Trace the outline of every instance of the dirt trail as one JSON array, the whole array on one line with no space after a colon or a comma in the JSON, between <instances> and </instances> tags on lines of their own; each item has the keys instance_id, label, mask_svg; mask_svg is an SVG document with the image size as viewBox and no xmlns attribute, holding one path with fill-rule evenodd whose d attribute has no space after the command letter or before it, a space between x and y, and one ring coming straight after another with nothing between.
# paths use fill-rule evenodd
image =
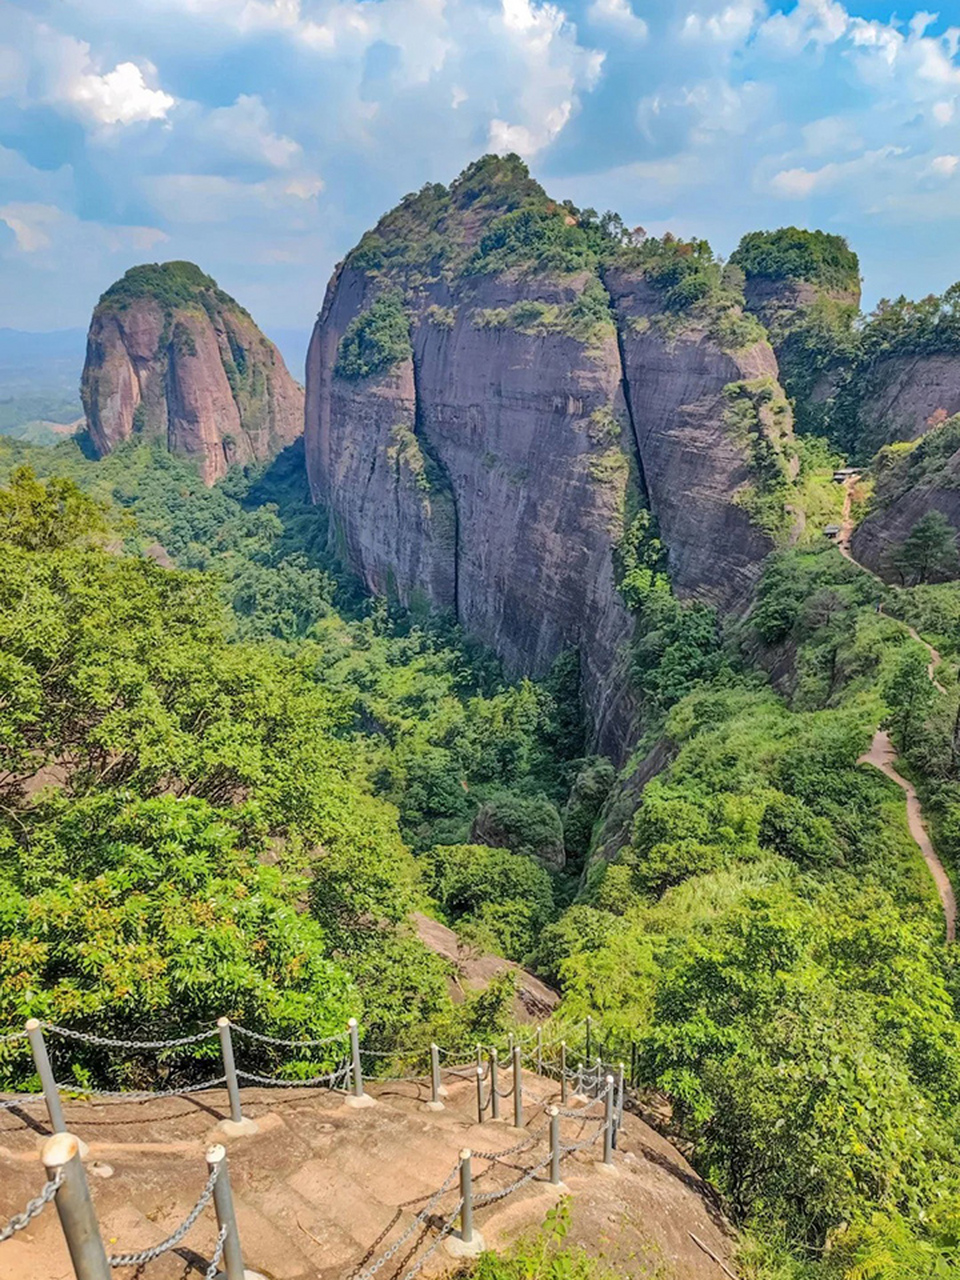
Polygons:
<instances>
[{"instance_id":1,"label":"dirt trail","mask_svg":"<svg viewBox=\"0 0 960 1280\"><path fill-rule=\"evenodd\" d=\"M897 754L887 732L878 728L873 738L869 751L859 758L858 763L870 763L897 784L905 793L909 831L919 848L935 882L945 917L947 942L955 942L957 909L956 898L950 879L935 852L924 824L921 805L914 786L899 774L894 767ZM884 586L883 579L853 558L850 545L854 524L851 514L852 487L858 477L851 477L844 481L844 504L837 546L843 556ZM906 623L901 623L912 638L926 649L929 659L927 670L928 678L940 693L947 693L936 677L936 670L943 660L940 653L920 636L914 628Z\"/></svg>"}]
</instances>

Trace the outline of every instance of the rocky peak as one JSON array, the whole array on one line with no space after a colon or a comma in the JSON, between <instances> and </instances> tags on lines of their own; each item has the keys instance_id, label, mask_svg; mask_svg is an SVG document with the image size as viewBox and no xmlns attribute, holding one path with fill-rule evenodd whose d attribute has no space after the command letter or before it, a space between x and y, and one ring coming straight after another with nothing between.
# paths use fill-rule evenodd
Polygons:
<instances>
[{"instance_id":1,"label":"rocky peak","mask_svg":"<svg viewBox=\"0 0 960 1280\"><path fill-rule=\"evenodd\" d=\"M762 559L781 533L768 528L777 485L758 478L756 441L777 439L773 452L789 454L789 436L766 410L732 425L730 388L768 382L778 405L777 364L762 327L743 310L743 296L704 242L649 241L616 218L550 199L517 157L483 157L446 188L435 184L407 197L363 238L333 275L311 343L307 366L306 455L313 493L329 509L337 548L375 590L451 610L466 628L497 649L510 673L542 674L565 648L579 650L586 705L601 749L622 757L634 730L627 669L633 621L618 591L614 553L634 513L647 506L659 524L676 588L734 609L747 604ZM757 519L760 489L768 515Z\"/></svg>"},{"instance_id":2,"label":"rocky peak","mask_svg":"<svg viewBox=\"0 0 960 1280\"><path fill-rule=\"evenodd\" d=\"M243 308L191 262L172 262L134 267L101 296L91 322L81 389L90 439L99 457L134 435L163 438L171 451L196 458L206 484L214 483L232 464L270 458L303 430L303 392L289 374L280 355Z\"/></svg>"}]
</instances>

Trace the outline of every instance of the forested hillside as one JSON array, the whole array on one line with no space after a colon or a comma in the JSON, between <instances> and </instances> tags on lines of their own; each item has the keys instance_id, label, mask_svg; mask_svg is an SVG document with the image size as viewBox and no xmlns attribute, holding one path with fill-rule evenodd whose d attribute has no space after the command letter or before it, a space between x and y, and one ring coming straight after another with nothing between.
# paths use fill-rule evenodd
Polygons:
<instances>
[{"instance_id":1,"label":"forested hillside","mask_svg":"<svg viewBox=\"0 0 960 1280\"><path fill-rule=\"evenodd\" d=\"M584 759L574 668L562 662L546 684L504 684L493 661L448 629L366 600L314 544L295 456L206 489L193 469L155 446L132 445L95 464L71 444L47 450L5 444L0 515L4 681L2 1024L31 1014L116 1035L191 1027L224 1011L265 1032L325 1034L355 1012L387 1046L474 1040L506 1015L509 991L451 1006L439 962L408 931L406 914L425 903L478 942L530 963L564 990L561 1020L592 1016L638 1042L644 1080L671 1099L674 1125L750 1231L745 1275L918 1277L952 1273L960 1217L954 1148L960 1057L956 972L935 893L906 830L899 790L857 759L884 716L923 783L944 856L958 856L954 680L942 696L926 679L926 654L893 615L954 636L955 587L900 591L877 613L877 583L826 546L780 553L766 569L757 606L745 623L726 627L711 609L675 602L650 534L625 553L624 595L638 622L632 662L646 732L636 757L665 740L669 764L635 801L630 764L618 782L604 759ZM131 1086L205 1069L202 1061L109 1066L95 1055L77 1061L78 1081ZM797 674L785 697L773 691L756 663L790 650ZM27 1061L1 1046L5 1085L30 1085ZM567 873L548 870L556 847L566 851ZM295 1060L283 1069L309 1076L318 1063Z\"/></svg>"},{"instance_id":2,"label":"forested hillside","mask_svg":"<svg viewBox=\"0 0 960 1280\"><path fill-rule=\"evenodd\" d=\"M49 447L0 441L0 1086L35 1088L28 1054L1 1034L31 1016L116 1037L183 1036L223 1013L266 1035L322 1038L355 1014L387 1067L436 1042L465 1050L510 1026L513 992L505 978L455 1003L449 965L422 944L410 916L422 910L456 929L464 945L525 964L561 992L555 1030L575 1041L587 1015L605 1043L633 1046L646 1103L716 1189L739 1228L743 1280L932 1280L960 1275L960 984L948 877L960 877L960 612L957 292L859 315L859 262L841 237L789 228L748 234L727 264L703 240L650 239L615 218L550 200L517 158L482 158L452 182L405 197L337 268L310 348L306 439L236 455L208 422L217 468L177 454L178 440L130 428L96 461L84 436ZM174 312L211 320L211 367L242 374L226 333L191 289L237 314L196 267L128 272L94 322L119 326L139 306L161 326L154 408L175 357L196 374ZM73 1084L127 1088L207 1078L207 1046L144 1060L77 1052ZM331 1064L260 1043L261 1064L304 1080Z\"/></svg>"}]
</instances>

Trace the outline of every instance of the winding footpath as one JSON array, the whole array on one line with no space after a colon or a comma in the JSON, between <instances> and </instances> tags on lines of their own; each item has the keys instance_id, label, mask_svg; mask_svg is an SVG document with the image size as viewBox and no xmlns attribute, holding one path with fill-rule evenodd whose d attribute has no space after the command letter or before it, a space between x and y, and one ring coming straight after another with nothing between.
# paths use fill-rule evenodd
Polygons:
<instances>
[{"instance_id":1,"label":"winding footpath","mask_svg":"<svg viewBox=\"0 0 960 1280\"><path fill-rule=\"evenodd\" d=\"M897 752L887 732L878 728L874 735L869 750L858 759L858 763L867 763L878 769L898 785L905 794L908 824L911 836L919 848L936 885L945 918L947 942L952 943L956 937L957 905L955 892L943 865L937 856L923 820L922 808L914 786L896 771ZM844 506L837 546L844 557L885 586L877 574L855 560L850 547L853 524L851 513L851 490L856 478L848 478L844 485ZM912 626L902 623L912 638L926 649L929 659L927 670L928 678L939 692L947 693L936 677L936 671L942 661L940 653L920 636Z\"/></svg>"}]
</instances>

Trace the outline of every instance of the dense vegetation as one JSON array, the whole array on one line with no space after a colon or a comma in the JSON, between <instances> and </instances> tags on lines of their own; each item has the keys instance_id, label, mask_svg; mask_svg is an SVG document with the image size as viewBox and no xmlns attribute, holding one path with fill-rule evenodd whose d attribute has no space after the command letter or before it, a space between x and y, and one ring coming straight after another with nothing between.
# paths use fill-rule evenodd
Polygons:
<instances>
[{"instance_id":1,"label":"dense vegetation","mask_svg":"<svg viewBox=\"0 0 960 1280\"><path fill-rule=\"evenodd\" d=\"M239 305L217 285L216 281L190 261L171 261L164 263L144 264L131 268L101 296L97 308L114 307L122 310L135 301L147 298L155 302L165 312L172 312L180 308L200 305L212 301L240 310Z\"/></svg>"},{"instance_id":2,"label":"dense vegetation","mask_svg":"<svg viewBox=\"0 0 960 1280\"><path fill-rule=\"evenodd\" d=\"M775 281L785 280L809 282L830 289L859 291L859 260L843 237L818 230L812 231L791 226L771 232L752 232L744 235L730 261L741 268L748 279L760 278Z\"/></svg>"}]
</instances>

